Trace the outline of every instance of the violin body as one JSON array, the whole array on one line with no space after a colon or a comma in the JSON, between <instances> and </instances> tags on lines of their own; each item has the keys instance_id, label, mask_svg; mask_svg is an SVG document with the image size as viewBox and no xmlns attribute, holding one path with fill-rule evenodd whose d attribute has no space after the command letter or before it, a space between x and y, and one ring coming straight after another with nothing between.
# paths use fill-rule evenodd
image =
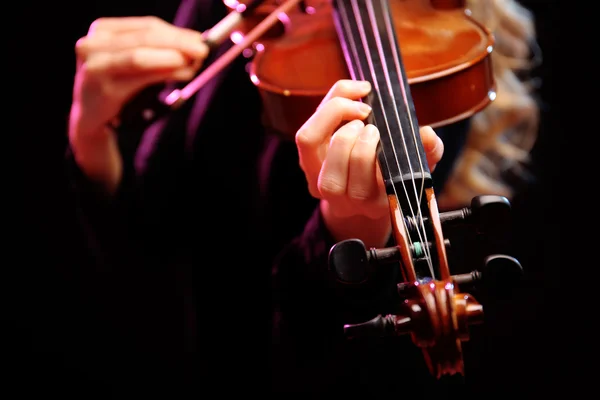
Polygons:
<instances>
[{"instance_id":1,"label":"violin body","mask_svg":"<svg viewBox=\"0 0 600 400\"><path fill-rule=\"evenodd\" d=\"M462 1L391 0L390 5L394 24L418 118L421 125L442 126L468 117L484 108L495 96L495 85L492 72L491 57L494 42L492 34L483 26L469 16L469 12L461 6ZM265 105L265 123L277 132L292 136L312 114L329 89L337 80L350 78L332 18L333 8L329 0L314 0L309 3L314 12L305 13L298 11L285 16L285 34L277 39L265 39L251 62L250 69L251 79L259 89Z\"/></svg>"}]
</instances>

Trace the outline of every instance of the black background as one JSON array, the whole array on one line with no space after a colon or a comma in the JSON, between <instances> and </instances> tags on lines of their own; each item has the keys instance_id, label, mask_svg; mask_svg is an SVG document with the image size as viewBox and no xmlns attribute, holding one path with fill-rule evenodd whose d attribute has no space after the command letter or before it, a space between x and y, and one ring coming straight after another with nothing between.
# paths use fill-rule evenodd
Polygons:
<instances>
[{"instance_id":1,"label":"black background","mask_svg":"<svg viewBox=\"0 0 600 400\"><path fill-rule=\"evenodd\" d=\"M3 347L16 357L10 359L9 368L26 387L43 387L47 393L59 392L73 385L85 385L85 373L72 364L72 355L88 344L79 342L77 317L86 313L85 295L77 283L86 276L80 267L86 263L84 243L75 226L73 203L66 194L67 185L63 163L66 140L66 122L70 104L75 62L73 48L76 40L85 34L90 23L99 16L155 14L171 21L179 1L126 1L78 2L70 0L53 3L33 4L14 3L18 10L8 35L6 90L8 103L6 136L16 140L16 145L7 147L5 155L16 156L14 163L6 169L6 197L18 214L6 208L7 220L16 222L7 229L9 238L5 272L7 337ZM580 370L572 355L581 355L586 362L592 362L576 333L579 325L573 309L587 309L577 289L581 274L573 273L582 266L573 262L566 266L562 254L567 245L561 237L565 219L574 218L572 213L561 213L565 205L560 194L568 181L558 179L562 140L577 132L573 125L568 132L563 125L569 114L556 100L557 84L564 82L564 51L567 39L559 39L558 19L566 19L556 0L522 0L536 15L539 42L544 56L544 63L535 72L543 82L539 94L543 112L539 139L533 153L537 183L520 193L514 201L516 254L526 269L526 278L511 298L488 308L486 324L473 330L473 340L466 345L467 382L474 391L483 395L507 389L538 390L564 384L571 386ZM585 248L580 241L570 247ZM574 280L572 285L565 285L565 280ZM596 263L588 259L590 268Z\"/></svg>"}]
</instances>

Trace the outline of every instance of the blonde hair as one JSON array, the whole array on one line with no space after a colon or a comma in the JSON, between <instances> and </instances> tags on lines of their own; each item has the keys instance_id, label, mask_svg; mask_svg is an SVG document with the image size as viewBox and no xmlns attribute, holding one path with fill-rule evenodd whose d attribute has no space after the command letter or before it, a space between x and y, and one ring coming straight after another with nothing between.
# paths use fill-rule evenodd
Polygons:
<instances>
[{"instance_id":1,"label":"blonde hair","mask_svg":"<svg viewBox=\"0 0 600 400\"><path fill-rule=\"evenodd\" d=\"M539 121L539 105L534 95L537 87L534 80L529 77L528 73L541 62L541 53L537 44L533 14L514 0L468 0L467 4L473 17L489 28L494 35L496 47L492 53L492 62L497 88L495 100L487 107L473 117L465 146L438 200L441 208L454 208L468 205L472 197L482 194L492 194L503 195L510 199L514 197L515 189L504 176L505 172L515 167L529 162L530 152L537 138Z\"/></svg>"}]
</instances>

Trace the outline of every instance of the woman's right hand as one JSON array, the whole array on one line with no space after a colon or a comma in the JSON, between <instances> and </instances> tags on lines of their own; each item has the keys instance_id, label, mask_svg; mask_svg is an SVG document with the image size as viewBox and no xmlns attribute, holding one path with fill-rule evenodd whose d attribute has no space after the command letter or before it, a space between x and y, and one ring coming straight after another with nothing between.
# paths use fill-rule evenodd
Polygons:
<instances>
[{"instance_id":1,"label":"woman's right hand","mask_svg":"<svg viewBox=\"0 0 600 400\"><path fill-rule=\"evenodd\" d=\"M115 135L107 126L120 112L125 103L145 87L168 80L189 80L194 76L207 56L209 51L199 32L175 26L156 17L119 17L98 19L90 27L88 34L76 43L77 68L74 81L73 96L69 125L69 141L78 165L90 179L103 183L110 192L114 191L120 182L122 174L122 162Z\"/></svg>"}]
</instances>

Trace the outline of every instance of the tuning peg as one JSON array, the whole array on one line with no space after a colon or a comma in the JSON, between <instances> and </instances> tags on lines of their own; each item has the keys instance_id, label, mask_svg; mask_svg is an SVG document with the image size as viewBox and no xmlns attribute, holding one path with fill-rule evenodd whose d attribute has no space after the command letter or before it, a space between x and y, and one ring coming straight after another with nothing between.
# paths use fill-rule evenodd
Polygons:
<instances>
[{"instance_id":1,"label":"tuning peg","mask_svg":"<svg viewBox=\"0 0 600 400\"><path fill-rule=\"evenodd\" d=\"M456 210L443 212L439 214L440 222L444 228L454 226L467 224L473 226L478 234L481 234L499 237L505 236L510 224L511 203L506 197L495 195L481 195L473 198L470 207L466 207ZM421 220L410 217L405 217L405 221L408 231L414 231L421 224ZM428 217L423 220L427 221Z\"/></svg>"},{"instance_id":2,"label":"tuning peg","mask_svg":"<svg viewBox=\"0 0 600 400\"><path fill-rule=\"evenodd\" d=\"M525 274L522 266L516 258L505 255L492 255L487 257L486 257L482 274L484 283L490 288L492 285L504 288L515 286Z\"/></svg>"},{"instance_id":3,"label":"tuning peg","mask_svg":"<svg viewBox=\"0 0 600 400\"><path fill-rule=\"evenodd\" d=\"M523 269L519 261L515 258L507 255L495 254L485 258L482 268L467 274L453 275L454 282L459 285L476 285L480 284L488 291L498 294L509 292L519 282L524 273Z\"/></svg>"},{"instance_id":4,"label":"tuning peg","mask_svg":"<svg viewBox=\"0 0 600 400\"><path fill-rule=\"evenodd\" d=\"M370 253L366 248L363 242L358 239L350 239L339 242L330 249L328 260L329 268L340 282L349 283L360 283L366 281L370 273Z\"/></svg>"},{"instance_id":5,"label":"tuning peg","mask_svg":"<svg viewBox=\"0 0 600 400\"><path fill-rule=\"evenodd\" d=\"M471 206L457 210L440 213L440 220L443 226L467 223L475 225L479 233L486 233L507 227L507 223L510 219L511 206L510 202L506 197L494 195L481 195L473 198L471 202Z\"/></svg>"},{"instance_id":6,"label":"tuning peg","mask_svg":"<svg viewBox=\"0 0 600 400\"><path fill-rule=\"evenodd\" d=\"M330 249L328 261L330 270L335 274L337 280L342 283L353 284L364 283L375 270L379 266L401 261L401 254L398 246L377 249L375 248L367 249L364 243L358 239L349 239L337 243ZM421 258L418 251L412 244L410 248L417 263ZM450 242L445 240L446 247L450 248ZM428 247L432 247L432 243L428 243Z\"/></svg>"},{"instance_id":7,"label":"tuning peg","mask_svg":"<svg viewBox=\"0 0 600 400\"><path fill-rule=\"evenodd\" d=\"M479 233L485 234L489 234L493 232L503 233L507 231L510 225L511 215L511 205L509 201L506 197L493 195L481 195L473 198L471 203L472 221Z\"/></svg>"},{"instance_id":8,"label":"tuning peg","mask_svg":"<svg viewBox=\"0 0 600 400\"><path fill-rule=\"evenodd\" d=\"M336 244L330 249L328 262L329 268L335 275L337 280L343 283L356 284L365 282L377 266L383 264L387 264L400 260L400 252L398 248L394 247L378 249L367 249L364 243L358 239L347 239Z\"/></svg>"},{"instance_id":9,"label":"tuning peg","mask_svg":"<svg viewBox=\"0 0 600 400\"><path fill-rule=\"evenodd\" d=\"M344 334L347 339L352 339L366 337L377 337L396 336L399 327L408 326L410 319L406 317L401 317L393 315L387 315L385 316L379 315L374 318L366 322L355 324L348 324L344 325Z\"/></svg>"}]
</instances>

